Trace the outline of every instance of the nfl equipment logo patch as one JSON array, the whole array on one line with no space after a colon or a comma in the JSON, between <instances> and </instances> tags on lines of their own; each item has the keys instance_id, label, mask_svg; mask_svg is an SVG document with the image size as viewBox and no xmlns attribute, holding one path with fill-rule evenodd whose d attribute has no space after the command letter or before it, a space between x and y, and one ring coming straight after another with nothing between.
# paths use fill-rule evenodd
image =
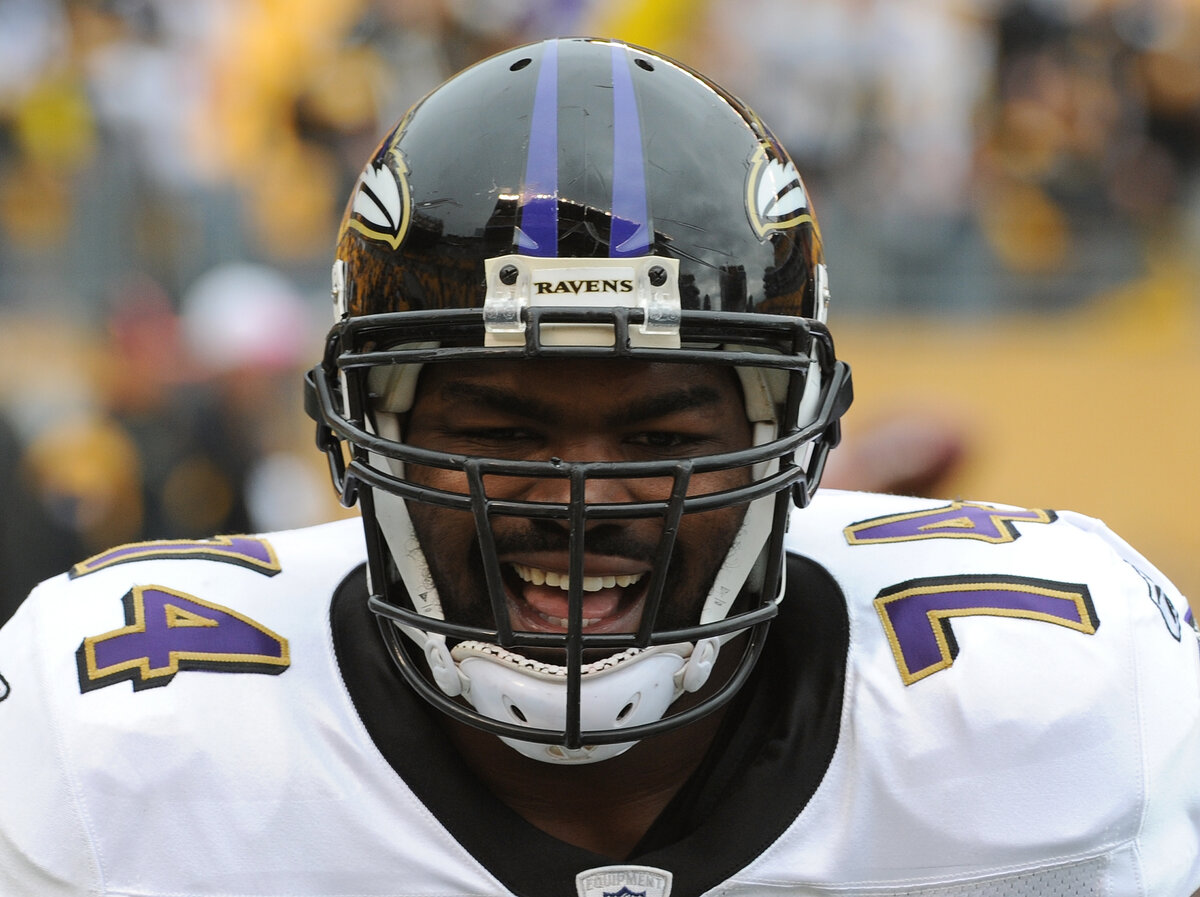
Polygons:
<instances>
[{"instance_id":1,"label":"nfl equipment logo patch","mask_svg":"<svg viewBox=\"0 0 1200 897\"><path fill-rule=\"evenodd\" d=\"M632 865L599 867L579 873L576 879L578 897L669 897L672 880L671 872L651 867Z\"/></svg>"}]
</instances>

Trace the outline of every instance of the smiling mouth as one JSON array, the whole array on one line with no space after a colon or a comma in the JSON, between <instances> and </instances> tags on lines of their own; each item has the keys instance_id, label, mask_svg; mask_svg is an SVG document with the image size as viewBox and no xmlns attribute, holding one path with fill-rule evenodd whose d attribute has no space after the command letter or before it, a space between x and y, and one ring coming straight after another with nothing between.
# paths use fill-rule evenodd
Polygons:
<instances>
[{"instance_id":1,"label":"smiling mouth","mask_svg":"<svg viewBox=\"0 0 1200 897\"><path fill-rule=\"evenodd\" d=\"M514 623L520 623L520 628L542 631L567 631L568 595L571 586L569 574L516 563L508 565L515 575L510 587L516 606ZM581 583L584 599L582 627L594 631L630 631L635 628L644 588L633 588L646 579L646 572L629 574L593 575L584 576Z\"/></svg>"}]
</instances>

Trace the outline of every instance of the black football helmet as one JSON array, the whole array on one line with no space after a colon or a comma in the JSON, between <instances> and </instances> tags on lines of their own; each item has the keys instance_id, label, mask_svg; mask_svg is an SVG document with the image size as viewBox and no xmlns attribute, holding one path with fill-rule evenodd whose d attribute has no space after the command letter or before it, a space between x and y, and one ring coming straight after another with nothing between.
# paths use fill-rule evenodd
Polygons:
<instances>
[{"instance_id":1,"label":"black football helmet","mask_svg":"<svg viewBox=\"0 0 1200 897\"><path fill-rule=\"evenodd\" d=\"M309 407L343 502L361 504L367 540L370 603L400 670L419 694L452 717L496 734L522 753L550 762L589 762L615 755L647 736L696 719L728 700L747 679L784 588L784 535L791 508L811 498L851 397L849 368L837 358L825 323L829 291L817 220L798 172L778 142L749 108L695 71L647 50L605 39L553 39L501 53L456 75L416 104L382 141L354 188L341 227L332 277L336 317L322 362L309 375ZM478 360L575 358L722 365L737 371L755 444L735 453L634 463L551 458L519 461L432 452L405 442L405 421L425 366ZM582 618L585 527L597 520L648 518L663 521L654 570L643 582L645 609L636 633L590 635ZM564 633L526 632L512 626L491 527L499 516L553 519L570 532L570 568L561 579L570 610ZM475 521L490 624L474 626L447 614L409 512L417 503L469 512ZM685 515L736 505L746 510L697 620L665 630L659 612L668 583L675 527ZM665 500L599 504L583 500L589 479L670 477L675 487ZM569 481L572 501L501 501L485 485L505 476ZM744 488L697 495L688 482L698 472L736 468L750 471ZM463 472L463 492L430 489L405 475L415 465ZM739 636L734 673L708 681L719 649Z\"/></svg>"}]
</instances>

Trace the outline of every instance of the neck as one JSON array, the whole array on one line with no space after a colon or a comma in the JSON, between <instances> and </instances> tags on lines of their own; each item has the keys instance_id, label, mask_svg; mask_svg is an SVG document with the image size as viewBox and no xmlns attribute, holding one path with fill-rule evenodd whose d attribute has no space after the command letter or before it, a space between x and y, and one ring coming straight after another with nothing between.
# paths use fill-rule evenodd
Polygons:
<instances>
[{"instance_id":1,"label":"neck","mask_svg":"<svg viewBox=\"0 0 1200 897\"><path fill-rule=\"evenodd\" d=\"M459 723L448 721L450 736L468 764L498 798L534 826L570 844L616 860L626 859L698 765L711 745L725 712L721 709L687 726L644 740L615 758L593 764L560 766L527 758L502 743L497 737Z\"/></svg>"}]
</instances>

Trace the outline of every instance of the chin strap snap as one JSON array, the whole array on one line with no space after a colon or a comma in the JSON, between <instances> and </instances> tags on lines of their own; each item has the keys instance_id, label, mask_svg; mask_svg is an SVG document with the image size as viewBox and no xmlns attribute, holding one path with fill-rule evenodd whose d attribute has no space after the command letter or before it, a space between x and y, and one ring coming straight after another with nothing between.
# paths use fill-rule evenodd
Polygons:
<instances>
[{"instance_id":1,"label":"chin strap snap","mask_svg":"<svg viewBox=\"0 0 1200 897\"><path fill-rule=\"evenodd\" d=\"M681 682L682 690L691 693L696 692L706 684L712 673L720 649L721 641L717 638L706 638L697 643L682 670Z\"/></svg>"},{"instance_id":2,"label":"chin strap snap","mask_svg":"<svg viewBox=\"0 0 1200 897\"><path fill-rule=\"evenodd\" d=\"M423 643L423 652L433 679L438 688L449 697L458 697L468 690L469 684L460 673L450 650L446 644L445 636L421 633L419 641Z\"/></svg>"}]
</instances>

